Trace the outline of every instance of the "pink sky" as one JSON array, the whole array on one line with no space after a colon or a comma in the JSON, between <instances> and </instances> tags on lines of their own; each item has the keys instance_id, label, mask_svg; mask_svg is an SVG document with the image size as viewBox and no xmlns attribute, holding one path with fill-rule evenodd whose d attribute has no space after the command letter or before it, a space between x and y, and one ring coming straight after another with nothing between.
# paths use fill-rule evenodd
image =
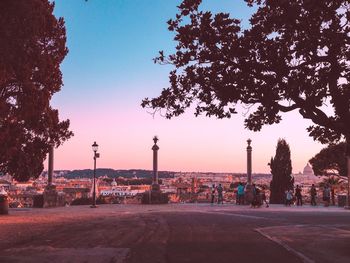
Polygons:
<instances>
[{"instance_id":1,"label":"pink sky","mask_svg":"<svg viewBox=\"0 0 350 263\"><path fill-rule=\"evenodd\" d=\"M190 113L168 121L159 115L153 117L138 105L136 99L134 107L112 110L109 103L104 107L91 111L89 107L68 114L71 120L71 128L75 132L75 136L55 151L55 169L78 169L93 168L91 144L95 141L100 145L99 150L101 157L98 161L98 167L104 168L127 169L137 168L144 169L152 169L152 139L155 134L159 137L159 170L184 171L246 172L246 140L251 137L253 150L253 172L269 173L267 163L274 154L278 138L285 138L290 145L292 158L293 172L302 171L308 160L324 146L307 136L305 128L309 125L309 121L301 119L297 112L286 114L281 124L270 126L265 126L261 132L252 132L243 128L243 118L240 113L230 119L220 120L202 117L196 118ZM61 109L61 113L65 113L68 109Z\"/></svg>"}]
</instances>

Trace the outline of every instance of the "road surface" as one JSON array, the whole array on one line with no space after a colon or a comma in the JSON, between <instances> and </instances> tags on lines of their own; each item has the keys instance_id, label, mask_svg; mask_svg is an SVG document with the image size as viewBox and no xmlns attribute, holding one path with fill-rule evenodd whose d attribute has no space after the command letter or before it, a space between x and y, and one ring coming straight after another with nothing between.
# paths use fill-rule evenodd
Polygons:
<instances>
[{"instance_id":1,"label":"road surface","mask_svg":"<svg viewBox=\"0 0 350 263\"><path fill-rule=\"evenodd\" d=\"M175 204L171 205L102 205L95 209L85 206L66 207L46 209L11 209L9 216L0 216L0 262L76 262L116 262L120 263L163 262L175 263L184 262L213 262L217 263L236 262L307 262L329 262L350 263L350 211L334 207L287 207L274 205L269 208L260 208L254 209L247 206L198 204Z\"/></svg>"}]
</instances>

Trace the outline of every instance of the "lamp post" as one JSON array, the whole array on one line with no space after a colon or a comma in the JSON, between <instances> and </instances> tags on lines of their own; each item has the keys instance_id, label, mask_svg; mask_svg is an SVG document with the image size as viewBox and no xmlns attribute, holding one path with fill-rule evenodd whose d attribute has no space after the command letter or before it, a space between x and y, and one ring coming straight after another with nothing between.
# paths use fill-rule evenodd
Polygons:
<instances>
[{"instance_id":1,"label":"lamp post","mask_svg":"<svg viewBox=\"0 0 350 263\"><path fill-rule=\"evenodd\" d=\"M94 170L93 187L93 204L89 207L93 208L97 208L96 203L96 159L99 158L99 153L97 153L98 149L98 145L95 141L92 146L92 149L94 153Z\"/></svg>"}]
</instances>

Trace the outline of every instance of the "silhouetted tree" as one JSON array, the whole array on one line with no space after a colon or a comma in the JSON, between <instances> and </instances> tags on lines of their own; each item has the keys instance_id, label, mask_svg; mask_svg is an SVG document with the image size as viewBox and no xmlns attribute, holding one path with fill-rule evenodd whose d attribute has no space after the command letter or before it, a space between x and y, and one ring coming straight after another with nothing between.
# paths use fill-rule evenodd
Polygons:
<instances>
[{"instance_id":1,"label":"silhouetted tree","mask_svg":"<svg viewBox=\"0 0 350 263\"><path fill-rule=\"evenodd\" d=\"M285 191L293 188L294 183L294 179L291 175L292 172L291 157L289 145L287 143L284 139L279 139L277 145L275 157L271 157L271 160L269 164L270 168L271 168L272 180L270 184L270 192L271 190L270 198L270 202L279 204L284 203L285 197Z\"/></svg>"},{"instance_id":2,"label":"silhouetted tree","mask_svg":"<svg viewBox=\"0 0 350 263\"><path fill-rule=\"evenodd\" d=\"M43 169L43 162L51 145L58 146L73 134L68 129L70 121L59 121L58 111L50 107L50 101L54 93L58 92L62 85L62 75L60 69L60 65L68 51L66 47L66 38L64 22L62 18L56 19L53 14L54 2L46 0L1 0L0 5L0 143L0 171L11 174L16 180L23 181L39 176Z\"/></svg>"},{"instance_id":3,"label":"silhouetted tree","mask_svg":"<svg viewBox=\"0 0 350 263\"><path fill-rule=\"evenodd\" d=\"M347 175L346 150L346 142L342 142L337 144L332 144L324 148L312 158L309 161L312 166L315 175L320 176L329 176L331 177L336 176L341 176L344 180Z\"/></svg>"},{"instance_id":4,"label":"silhouetted tree","mask_svg":"<svg viewBox=\"0 0 350 263\"><path fill-rule=\"evenodd\" d=\"M178 6L179 11L175 18L168 21L170 31L175 32L176 50L174 54L166 56L162 50L155 62L171 64L175 67L170 73L170 87L164 89L159 97L151 99L145 98L142 103L142 107L149 107L155 110L166 109L165 116L169 118L182 114L184 110L194 104L196 115L204 113L208 116L215 116L219 118L228 118L235 113L237 104L252 105L250 114L245 121L245 127L258 132L263 125L281 122L281 112L298 110L302 117L311 120L314 124L307 129L310 135L322 143L337 142L343 137L347 144L347 155L350 159L350 100L349 33L350 29L349 18L350 2L343 0L325 0L321 1L299 0L291 1L245 0L249 6L255 5L257 10L250 19L251 27L245 30L241 28L240 20L233 18L227 13L212 14L211 12L200 10L201 0L185 0ZM322 107L325 103L330 107Z\"/></svg>"}]
</instances>

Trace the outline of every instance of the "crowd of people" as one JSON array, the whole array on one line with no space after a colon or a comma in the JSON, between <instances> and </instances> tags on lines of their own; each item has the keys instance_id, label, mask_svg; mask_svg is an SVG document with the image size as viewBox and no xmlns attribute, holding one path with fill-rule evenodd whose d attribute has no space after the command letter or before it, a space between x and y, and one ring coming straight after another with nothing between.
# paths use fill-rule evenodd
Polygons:
<instances>
[{"instance_id":1,"label":"crowd of people","mask_svg":"<svg viewBox=\"0 0 350 263\"><path fill-rule=\"evenodd\" d=\"M301 186L297 185L294 192L294 189L289 189L285 191L285 204L286 206L290 206L295 203L296 203L297 206L302 206L303 204L303 198ZM323 188L322 195L322 199L324 203L325 206L329 206L331 198L331 191L330 186L326 184ZM313 206L317 206L317 191L316 187L313 183L309 191L310 195L311 205Z\"/></svg>"},{"instance_id":2,"label":"crowd of people","mask_svg":"<svg viewBox=\"0 0 350 263\"><path fill-rule=\"evenodd\" d=\"M242 205L247 204L247 200L251 200L250 203L251 207L259 207L263 205L269 208L269 203L267 199L266 190L264 187L259 187L254 184L250 185L245 185L240 181L235 191L236 195L236 205ZM303 193L301 186L296 185L295 189L291 188L286 190L285 191L284 201L286 206L290 206L294 204L298 206L303 206L304 202L303 201L304 198ZM223 196L224 190L223 186L221 184L217 185L213 184L211 188L211 204L214 204L216 202L219 204L223 204L224 198ZM329 206L331 197L331 190L329 185L325 185L322 192L322 199L325 206ZM312 206L317 206L317 191L316 187L313 183L309 192ZM246 198L247 191L251 194L250 198ZM249 186L252 189L248 189Z\"/></svg>"}]
</instances>

